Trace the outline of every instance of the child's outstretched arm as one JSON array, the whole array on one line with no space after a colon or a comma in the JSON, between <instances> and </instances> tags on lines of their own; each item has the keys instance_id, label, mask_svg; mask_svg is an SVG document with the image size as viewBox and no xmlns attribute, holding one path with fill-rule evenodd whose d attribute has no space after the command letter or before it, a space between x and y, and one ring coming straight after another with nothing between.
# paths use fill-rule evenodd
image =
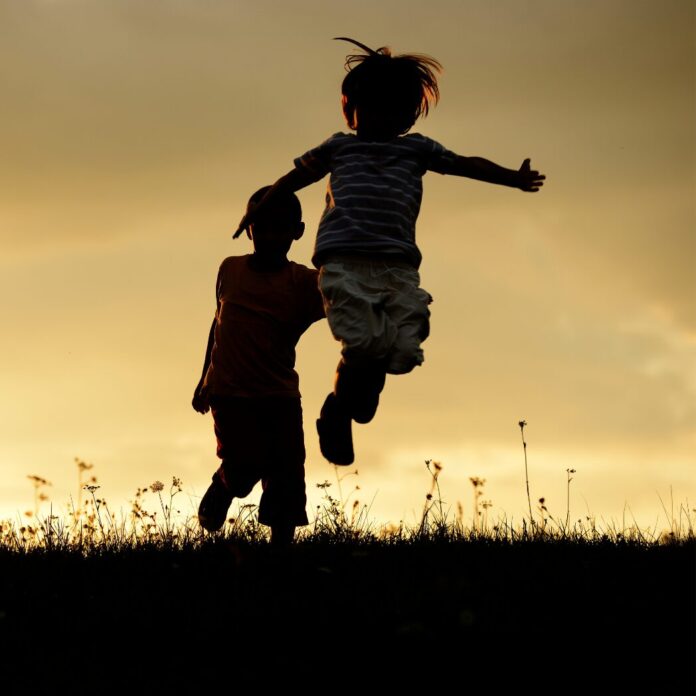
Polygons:
<instances>
[{"instance_id":1,"label":"child's outstretched arm","mask_svg":"<svg viewBox=\"0 0 696 696\"><path fill-rule=\"evenodd\" d=\"M192 404L194 410L202 414L208 413L209 407L208 395L203 387L203 383L209 367L210 366L212 349L214 344L215 336L215 330L217 322L217 316L213 321L209 334L202 374L198 384L195 389Z\"/></svg>"},{"instance_id":2,"label":"child's outstretched arm","mask_svg":"<svg viewBox=\"0 0 696 696\"><path fill-rule=\"evenodd\" d=\"M254 207L249 209L240 222L236 231L233 235L233 239L237 238L251 225L258 214L278 195L293 193L315 182L317 178L312 178L309 172L303 168L295 168L277 180L271 188L265 195Z\"/></svg>"},{"instance_id":3,"label":"child's outstretched arm","mask_svg":"<svg viewBox=\"0 0 696 696\"><path fill-rule=\"evenodd\" d=\"M487 182L521 189L526 192L537 192L543 184L546 177L537 171L530 168L530 159L525 159L518 170L508 169L483 158L477 157L471 157L457 156L450 166L441 173L466 177Z\"/></svg>"}]
</instances>

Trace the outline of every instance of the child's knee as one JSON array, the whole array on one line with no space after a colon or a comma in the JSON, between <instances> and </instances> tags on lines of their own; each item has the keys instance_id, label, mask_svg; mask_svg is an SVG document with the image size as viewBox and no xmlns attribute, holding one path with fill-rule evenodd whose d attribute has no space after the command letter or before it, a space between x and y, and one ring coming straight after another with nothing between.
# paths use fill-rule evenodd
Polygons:
<instances>
[{"instance_id":1,"label":"child's knee","mask_svg":"<svg viewBox=\"0 0 696 696\"><path fill-rule=\"evenodd\" d=\"M365 367L377 362L381 362L386 360L388 356L388 346L376 341L360 341L362 342L349 344L344 343L341 354L346 363L352 366L359 367Z\"/></svg>"},{"instance_id":2,"label":"child's knee","mask_svg":"<svg viewBox=\"0 0 696 696\"><path fill-rule=\"evenodd\" d=\"M358 367L367 367L380 363L385 362L397 337L397 329L389 320L387 316L378 317L366 317L362 322L344 326L340 338L342 345L342 357L347 364Z\"/></svg>"},{"instance_id":3,"label":"child's knee","mask_svg":"<svg viewBox=\"0 0 696 696\"><path fill-rule=\"evenodd\" d=\"M255 471L246 471L241 468L237 462L223 459L221 467L224 482L232 495L237 498L243 498L250 494L256 484L259 480L259 474Z\"/></svg>"},{"instance_id":4,"label":"child's knee","mask_svg":"<svg viewBox=\"0 0 696 696\"><path fill-rule=\"evenodd\" d=\"M341 361L338 367L334 387L334 393L341 399L351 402L359 402L364 399L372 400L384 389L386 374L386 362L378 361L358 366Z\"/></svg>"},{"instance_id":5,"label":"child's knee","mask_svg":"<svg viewBox=\"0 0 696 696\"><path fill-rule=\"evenodd\" d=\"M399 346L390 354L387 366L387 372L390 374L405 374L411 371L416 367L421 365L424 361L424 355L423 351L420 347L419 342L415 342L412 346Z\"/></svg>"},{"instance_id":6,"label":"child's knee","mask_svg":"<svg viewBox=\"0 0 696 696\"><path fill-rule=\"evenodd\" d=\"M421 305L414 308L400 327L387 361L387 372L394 374L403 374L409 372L424 362L424 355L420 344L429 336L429 319L430 313L426 305Z\"/></svg>"}]
</instances>

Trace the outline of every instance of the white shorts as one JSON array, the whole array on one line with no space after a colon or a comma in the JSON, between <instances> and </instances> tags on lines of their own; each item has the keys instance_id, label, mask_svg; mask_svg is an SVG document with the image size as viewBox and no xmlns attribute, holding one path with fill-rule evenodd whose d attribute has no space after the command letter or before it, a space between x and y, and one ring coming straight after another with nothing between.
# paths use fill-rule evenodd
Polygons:
<instances>
[{"instance_id":1,"label":"white shorts","mask_svg":"<svg viewBox=\"0 0 696 696\"><path fill-rule=\"evenodd\" d=\"M393 374L405 374L423 362L423 352L420 346L429 334L429 305L432 301L430 294L419 287L420 277L417 270L407 264L393 261L335 257L320 268L319 287L323 297L327 318L334 337L342 343L342 355L347 364L357 365L379 361L385 363L387 372Z\"/></svg>"}]
</instances>

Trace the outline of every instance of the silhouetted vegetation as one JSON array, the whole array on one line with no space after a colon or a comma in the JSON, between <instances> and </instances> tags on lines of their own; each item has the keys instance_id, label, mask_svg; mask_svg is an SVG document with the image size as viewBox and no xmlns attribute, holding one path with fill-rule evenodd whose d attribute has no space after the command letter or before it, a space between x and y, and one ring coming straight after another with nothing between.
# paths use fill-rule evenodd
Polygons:
<instances>
[{"instance_id":1,"label":"silhouetted vegetation","mask_svg":"<svg viewBox=\"0 0 696 696\"><path fill-rule=\"evenodd\" d=\"M126 518L116 518L94 481L87 485L88 498L64 520L52 516L24 524L3 522L0 549L0 652L5 660L4 683L32 694L32 689L107 683L124 688L202 689L216 685L263 687L269 674L288 684L341 688L347 678L351 688L412 686L415 680L439 684L443 679L499 693L547 684L552 693L672 693L691 693L694 670L694 570L696 551L691 517L684 511L667 532L650 535L650 530L598 526L593 519L571 526L550 516L543 500L534 518L514 528L503 520L488 521L483 479L471 478L476 513L467 525L460 510L450 519L439 495L440 464L427 462L431 483L419 525L377 526L369 520L369 508L342 494L340 477L335 498L328 482L319 485L325 495L311 525L300 532L293 548L274 550L251 505L241 505L222 531L208 535L193 518L174 520L182 483L178 479L137 489Z\"/></svg>"}]
</instances>

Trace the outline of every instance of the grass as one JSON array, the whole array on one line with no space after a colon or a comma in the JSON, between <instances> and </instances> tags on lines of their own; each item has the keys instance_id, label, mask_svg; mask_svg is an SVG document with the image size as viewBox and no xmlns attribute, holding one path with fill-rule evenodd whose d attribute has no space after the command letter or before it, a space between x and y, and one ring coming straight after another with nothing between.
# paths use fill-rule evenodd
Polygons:
<instances>
[{"instance_id":1,"label":"grass","mask_svg":"<svg viewBox=\"0 0 696 696\"><path fill-rule=\"evenodd\" d=\"M126 513L115 513L103 497L91 466L77 459L79 494L65 516L35 514L49 482L33 475L36 511L22 520L0 523L0 655L5 693L30 693L49 688L81 692L101 688L193 691L268 687L268 678L304 688L414 690L416 683L431 690L451 684L495 694L537 689L560 693L626 693L673 694L694 692L696 549L693 510L661 501L668 528L640 528L633 520L607 524L589 515L570 524L572 469L567 469L566 514L555 518L541 497L524 520L488 519L490 502L484 498L485 479L472 476L473 516L466 522L460 506L453 515L440 493L441 464L425 461L428 479L421 516L414 525L377 525L370 518L370 506L357 501L359 485L347 490L352 471L337 470L337 481L318 484L323 496L308 527L299 528L293 549L273 549L252 505L237 505L222 531L210 535L201 529L193 513L181 513L182 482L177 478L137 489Z\"/></svg>"},{"instance_id":2,"label":"grass","mask_svg":"<svg viewBox=\"0 0 696 696\"><path fill-rule=\"evenodd\" d=\"M433 543L493 543L506 545L528 543L595 545L606 544L646 546L665 545L691 545L695 542L696 510L682 503L676 510L672 499L668 506L659 498L668 526L640 527L634 520L626 524L625 514L621 525L599 521L590 514L571 523L570 508L570 488L576 469L567 469L566 513L563 518L551 516L544 497L538 499L537 512L533 512L529 487L527 444L524 439L525 420L521 423L529 517L515 524L504 515L491 522L487 515L492 502L483 498L486 479L472 476L473 514L470 524L465 522L460 504L456 516L444 505L438 481L444 467L438 462L427 460L425 465L430 481L420 520L414 525L375 524L370 518L370 505L362 504L354 497L360 489L357 484L346 496L344 492L345 479L358 473L336 468L336 495L332 494L332 485L328 480L316 485L324 494L309 525L298 529L295 540L298 545L316 543L393 546L399 544ZM85 479L94 466L76 458L78 473L77 504L70 502L67 516L39 515L39 502L49 500L43 489L52 484L35 474L28 477L34 489L34 512L25 512L24 519L0 521L0 552L24 554L43 551L79 553L85 556L134 550L196 550L218 542L256 544L268 543L269 530L258 523L256 505L237 503L235 511L221 531L211 536L200 527L194 510L184 516L178 507L184 484L175 476L168 487L159 481L136 490L127 513L115 513L105 499L99 496L100 487L93 472Z\"/></svg>"},{"instance_id":3,"label":"grass","mask_svg":"<svg viewBox=\"0 0 696 696\"><path fill-rule=\"evenodd\" d=\"M508 695L537 687L556 693L693 693L694 651L694 544L686 539L676 543L647 542L639 536L604 534L573 536L527 530L489 532L443 525L436 505L424 524L413 529L357 529L328 506L292 549L278 552L266 541L251 509L216 535L160 525L148 537L124 535L119 528L84 536L80 543L39 540L0 550L0 645L5 693L35 693L48 688L83 692L104 684L110 688L201 693L209 689L270 688L266 680L276 675L285 685L336 691L386 688L410 693L415 683L439 685L465 683L468 689Z\"/></svg>"}]
</instances>

